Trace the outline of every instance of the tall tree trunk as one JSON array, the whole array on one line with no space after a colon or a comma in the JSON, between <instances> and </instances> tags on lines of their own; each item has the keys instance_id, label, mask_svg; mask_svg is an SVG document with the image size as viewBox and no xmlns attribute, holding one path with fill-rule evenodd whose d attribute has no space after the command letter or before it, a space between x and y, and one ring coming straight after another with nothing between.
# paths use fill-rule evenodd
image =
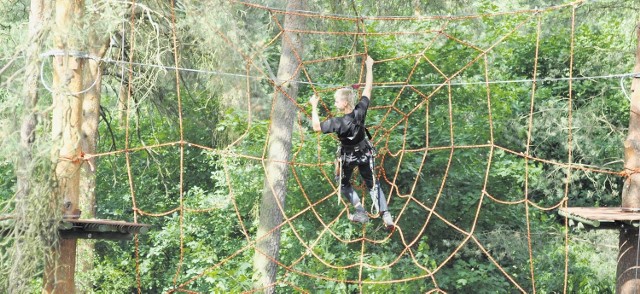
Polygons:
<instances>
[{"instance_id":1,"label":"tall tree trunk","mask_svg":"<svg viewBox=\"0 0 640 294\"><path fill-rule=\"evenodd\" d=\"M23 111L20 129L20 146L16 164L17 189L15 196L15 208L13 213L15 218L13 236L14 242L10 250L11 268L8 278L8 293L25 293L30 280L35 273L34 269L31 265L36 264L41 258L38 253L24 248L24 244L38 244L41 239L48 239L38 235L41 231L33 235L27 235L28 228L34 225L37 226L37 219L29 215L31 205L40 205L31 200L33 175L32 154L32 145L36 139L35 132L37 121L35 110L38 99L39 59L40 51L46 36L46 30L44 25L51 15L51 8L48 1L40 0L32 0L30 6L28 45L25 52L26 59L25 78L23 89ZM31 237L38 240L29 240Z\"/></svg>"},{"instance_id":2,"label":"tall tree trunk","mask_svg":"<svg viewBox=\"0 0 640 294\"><path fill-rule=\"evenodd\" d=\"M82 149L85 154L95 154L97 151L97 142L98 128L100 117L102 75L100 63L94 60L90 60L86 65L83 86L87 91L84 95L82 102ZM80 191L80 209L84 218L94 218L96 206L95 197L95 171L96 165L95 158L89 158L82 171ZM96 32L91 32L90 35L89 53L93 56L103 58L109 44L109 38L100 38Z\"/></svg>"},{"instance_id":3,"label":"tall tree trunk","mask_svg":"<svg viewBox=\"0 0 640 294\"><path fill-rule=\"evenodd\" d=\"M84 95L82 106L83 110L82 125L82 149L85 154L95 154L97 150L97 141L98 127L100 118L101 84L102 75L100 63L95 60L91 60L86 65L84 81L84 88L89 89ZM96 210L96 179L95 170L97 167L95 158L89 158L87 163L81 171L79 207L82 213L82 218L90 219L95 218ZM78 255L80 258L78 261L78 272L83 273L90 273L93 269L94 245L94 241L87 241L78 243ZM91 30L89 34L89 52L92 56L103 58L109 44L109 38L100 36L95 30ZM89 278L84 284L82 280L77 281L80 292L84 292L89 290L91 286L91 281Z\"/></svg>"},{"instance_id":4,"label":"tall tree trunk","mask_svg":"<svg viewBox=\"0 0 640 294\"><path fill-rule=\"evenodd\" d=\"M278 266L275 261L279 259L279 251L281 231L280 227L283 217L281 209L284 210L289 168L287 163L290 159L293 124L296 116L296 108L293 99L297 98L298 85L295 81L299 78L302 54L302 40L300 34L286 31L303 29L303 17L286 13L284 24L285 33L282 40L282 50L277 77L286 95L278 89L275 90L275 99L271 115L272 120L270 125L264 187L260 207L259 224L257 234L256 252L254 258L255 288L264 288L264 293L274 293ZM306 1L302 0L288 0L287 11L298 10L304 10Z\"/></svg>"},{"instance_id":5,"label":"tall tree trunk","mask_svg":"<svg viewBox=\"0 0 640 294\"><path fill-rule=\"evenodd\" d=\"M54 143L53 158L56 162L55 170L57 181L55 195L63 200L65 217L78 218L80 213L79 206L79 192L81 160L81 137L83 94L83 72L85 60L73 54L78 51L82 32L81 23L84 11L84 0L57 0L56 5L56 24L54 34L54 48L67 53L63 56L56 56L53 61L53 101L52 138ZM75 268L77 244L77 239L61 239L57 248L57 258L47 264L45 270L45 280L44 291L48 293L75 293ZM55 150L59 146L59 151Z\"/></svg>"},{"instance_id":6,"label":"tall tree trunk","mask_svg":"<svg viewBox=\"0 0 640 294\"><path fill-rule=\"evenodd\" d=\"M622 207L629 209L640 209L640 173L636 172L640 169L640 79L634 78L632 82L631 91L630 119L628 135L624 143L625 149L625 170L632 172L626 179L623 187L622 196ZM638 248L639 237L637 228L628 227L620 230L619 243L619 253L618 257L616 291L618 293L640 293L640 266L638 258ZM636 73L640 72L640 25L636 28L637 34L636 64L633 72Z\"/></svg>"}]
</instances>

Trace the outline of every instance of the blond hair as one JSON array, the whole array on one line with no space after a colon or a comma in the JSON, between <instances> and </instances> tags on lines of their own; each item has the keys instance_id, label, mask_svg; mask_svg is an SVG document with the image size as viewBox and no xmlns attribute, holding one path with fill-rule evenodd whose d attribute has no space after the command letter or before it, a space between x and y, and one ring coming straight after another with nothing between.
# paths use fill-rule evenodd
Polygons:
<instances>
[{"instance_id":1,"label":"blond hair","mask_svg":"<svg viewBox=\"0 0 640 294\"><path fill-rule=\"evenodd\" d=\"M345 107L349 110L353 110L355 106L356 98L356 96L354 92L351 88L341 88L336 91L334 97L336 100L341 99L341 100L346 102L347 103L347 107Z\"/></svg>"}]
</instances>

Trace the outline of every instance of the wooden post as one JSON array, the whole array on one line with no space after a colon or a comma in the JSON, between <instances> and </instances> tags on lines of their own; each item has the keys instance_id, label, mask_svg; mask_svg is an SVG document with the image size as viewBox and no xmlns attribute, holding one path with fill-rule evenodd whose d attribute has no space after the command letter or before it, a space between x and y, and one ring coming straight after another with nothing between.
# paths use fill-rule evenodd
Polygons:
<instances>
[{"instance_id":1,"label":"wooden post","mask_svg":"<svg viewBox=\"0 0 640 294\"><path fill-rule=\"evenodd\" d=\"M624 183L622 194L622 208L626 210L636 210L640 209L640 78L634 77L632 82L631 89L630 119L629 126L628 135L624 143L625 151L625 171L629 174ZM638 258L639 242L638 228L630 227L620 229L619 244L619 251L617 268L616 293L640 293L640 266ZM638 42L636 52L636 62L633 72L636 73L640 72L640 25L637 29Z\"/></svg>"},{"instance_id":2,"label":"wooden post","mask_svg":"<svg viewBox=\"0 0 640 294\"><path fill-rule=\"evenodd\" d=\"M78 208L79 196L80 170L82 163L79 157L81 153L81 136L83 93L83 73L85 58L78 56L79 40L82 33L80 22L83 16L84 4L83 0L57 0L55 9L54 48L65 54L54 56L52 60L53 70L53 102L52 135L55 146L52 150L52 157L56 162L56 175L57 181L56 196L63 200L63 208L65 217L79 218L80 213ZM55 257L52 261L48 261L45 267L44 285L43 293L75 293L75 278L76 248L77 240L61 238L55 248Z\"/></svg>"}]
</instances>

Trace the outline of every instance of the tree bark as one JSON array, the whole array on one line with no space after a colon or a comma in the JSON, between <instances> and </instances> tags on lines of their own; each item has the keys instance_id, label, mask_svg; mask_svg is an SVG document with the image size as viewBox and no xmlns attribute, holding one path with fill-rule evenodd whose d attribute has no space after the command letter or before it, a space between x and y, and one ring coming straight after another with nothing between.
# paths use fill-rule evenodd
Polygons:
<instances>
[{"instance_id":1,"label":"tree bark","mask_svg":"<svg viewBox=\"0 0 640 294\"><path fill-rule=\"evenodd\" d=\"M625 180L622 193L622 208L632 210L640 209L640 78L635 77L632 82L631 91L630 119L628 135L624 143L625 151L625 170L629 172L629 176ZM629 227L620 230L616 288L616 293L636 293L640 292L640 266L638 258L638 240L639 242L638 229ZM637 29L638 42L636 52L636 61L634 69L634 73L640 72L640 25Z\"/></svg>"},{"instance_id":2,"label":"tree bark","mask_svg":"<svg viewBox=\"0 0 640 294\"><path fill-rule=\"evenodd\" d=\"M80 214L79 206L80 178L80 169L83 162L80 157L82 153L81 138L83 95L84 86L83 81L83 74L85 59L75 55L79 48L79 40L83 31L81 26L84 10L84 0L57 0L56 5L54 39L54 48L66 53L62 56L56 56L53 60L53 102L52 137L54 144L52 157L56 163L55 171L57 183L55 191L55 196L63 200L63 212L65 217L78 218ZM57 258L47 264L45 270L44 293L75 293L75 268L77 244L77 239L60 239L57 248Z\"/></svg>"},{"instance_id":3,"label":"tree bark","mask_svg":"<svg viewBox=\"0 0 640 294\"><path fill-rule=\"evenodd\" d=\"M82 103L82 149L85 154L95 154L97 151L97 138L100 115L102 76L101 67L99 61L91 60L86 64L83 88L89 89L84 95ZM83 218L95 218L95 173L96 163L95 158L89 158L82 171L80 207ZM109 38L100 38L96 32L92 31L89 38L90 46L89 52L92 56L103 58L109 44Z\"/></svg>"},{"instance_id":4,"label":"tree bark","mask_svg":"<svg viewBox=\"0 0 640 294\"><path fill-rule=\"evenodd\" d=\"M83 88L89 89L84 95L82 103L82 149L85 154L95 154L97 150L98 129L100 117L102 75L100 63L96 60L91 60L86 64L84 82ZM91 219L96 217L96 176L95 171L97 167L95 158L89 158L81 171L79 208L80 207L82 218ZM78 261L78 272L85 273L90 273L93 269L94 247L94 241L84 241L79 243L77 255L81 257ZM89 52L92 56L103 58L109 45L109 37L100 36L99 33L92 29L89 34ZM78 280L78 291L85 292L91 289L91 281Z\"/></svg>"},{"instance_id":5,"label":"tree bark","mask_svg":"<svg viewBox=\"0 0 640 294\"><path fill-rule=\"evenodd\" d=\"M299 78L302 54L302 40L300 34L286 31L302 29L304 24L301 16L286 14L284 24L285 33L282 40L282 50L277 77L282 90L275 88L275 100L272 109L265 170L265 179L260 207L259 226L258 224L256 251L254 258L255 285L256 289L263 289L264 293L274 293L277 273L279 253L281 230L280 226L283 220L283 216L289 171L288 163L290 159L292 132L297 110L293 99L297 98L298 85L295 81ZM306 1L302 0L288 0L287 11L298 10L304 10Z\"/></svg>"},{"instance_id":6,"label":"tree bark","mask_svg":"<svg viewBox=\"0 0 640 294\"><path fill-rule=\"evenodd\" d=\"M13 213L15 218L13 234L14 242L11 248L11 268L8 279L8 293L21 293L26 291L33 272L29 265L39 260L41 256L34 256L33 252L25 250L22 246L24 242L29 242L25 233L35 220L29 214L30 196L32 192L32 176L33 172L32 157L32 145L36 139L35 132L37 121L35 110L38 99L39 61L40 49L46 36L44 24L51 14L51 8L46 0L32 0L30 6L28 41L28 45L25 52L26 59L25 78L23 89L24 107L20 129L20 146L15 168L16 172L17 188L15 196L15 208Z\"/></svg>"}]
</instances>

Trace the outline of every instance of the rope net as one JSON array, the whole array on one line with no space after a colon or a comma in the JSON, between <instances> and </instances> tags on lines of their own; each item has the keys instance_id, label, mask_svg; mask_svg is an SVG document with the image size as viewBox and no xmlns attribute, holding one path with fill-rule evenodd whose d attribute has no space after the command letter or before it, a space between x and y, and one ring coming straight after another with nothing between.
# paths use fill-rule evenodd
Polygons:
<instances>
[{"instance_id":1,"label":"rope net","mask_svg":"<svg viewBox=\"0 0 640 294\"><path fill-rule=\"evenodd\" d=\"M539 288L565 292L572 289L572 244L567 230L554 225L555 211L573 201L581 205L600 198L616 197L622 175L621 150L591 152L580 142L596 136L616 140L621 135L598 114L587 110L598 94L581 92L583 83L598 84L604 89L616 89L619 83L608 78L576 80L577 48L576 14L590 5L578 1L541 9L459 16L382 17L329 15L303 11L285 11L253 3L237 2L248 18L264 19L270 39L253 48L224 29L212 28L218 40L233 53L226 58L243 72L234 74L190 69L181 61L174 13L170 49L174 57L172 67L154 67L131 59L120 62L103 58L105 64L128 74L129 94L143 71L174 74L175 92L162 94L173 106L153 109L172 114L176 121L140 120L142 93L135 101L130 94L123 131L112 136L124 139L124 146L100 145L100 153L86 156L99 159L99 180L115 190L129 190L123 199L102 199L122 204L122 208L102 212L104 216L131 213L134 221L154 224L153 239L144 234L134 239L137 287L167 292L197 293L209 289L252 292L251 262L255 249L256 212L266 172L269 117L279 113L273 101L283 85L264 61L268 56L278 56L285 37L283 18L287 14L303 17L308 29L294 31L302 36L309 52L294 52L302 61L298 83L298 97L289 97L298 109L293 131L286 205L280 206L285 221L277 228L282 234L278 271L277 292L356 291L365 292L392 291L446 292L442 284L463 286L490 281L510 292L534 292ZM319 94L321 117L332 117L333 92L338 88L363 82L365 55L374 56L374 87L367 122L378 152L375 173L381 183L397 225L395 232L384 231L377 215L366 226L348 223L349 204L338 197L332 169L337 138L311 133L309 95ZM196 83L220 82L235 106L217 119L219 100L199 97ZM165 264L173 279L161 282L147 279L155 264ZM468 271L481 270L491 276L472 276L450 282L447 271ZM195 113L209 113L217 125L212 139L206 123L193 119ZM364 186L355 175L352 179L367 208L371 204ZM135 39L139 19L130 19L131 39ZM487 22L501 23L497 30L484 31ZM525 68L504 69L514 62L529 65ZM541 28L556 25L558 36ZM166 256L171 248L179 248L179 256ZM595 190L608 190L610 195L592 195ZM327 43L343 43L334 51ZM561 44L560 49L550 49L553 42ZM270 89L272 96L256 95ZM582 77L600 72L579 72ZM211 183L208 187L196 186L203 182Z\"/></svg>"}]
</instances>

